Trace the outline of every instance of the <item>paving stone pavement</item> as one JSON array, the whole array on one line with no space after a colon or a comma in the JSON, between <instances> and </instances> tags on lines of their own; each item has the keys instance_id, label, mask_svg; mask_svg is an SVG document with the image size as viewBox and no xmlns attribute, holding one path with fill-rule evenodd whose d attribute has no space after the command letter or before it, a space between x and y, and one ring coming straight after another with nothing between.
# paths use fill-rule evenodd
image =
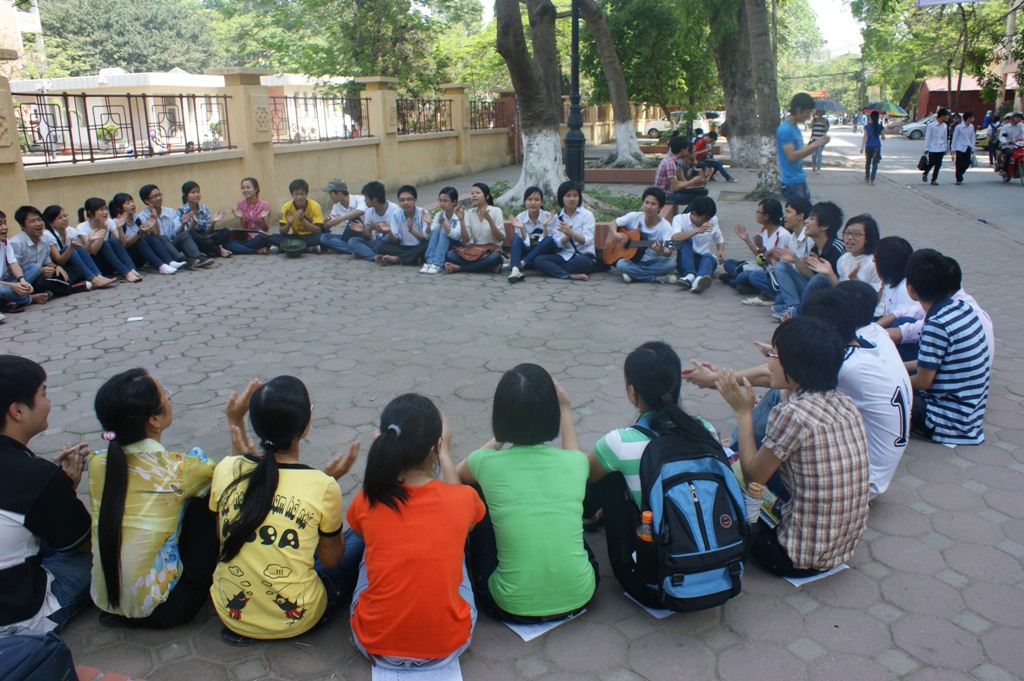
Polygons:
<instances>
[{"instance_id":1,"label":"paving stone pavement","mask_svg":"<svg viewBox=\"0 0 1024 681\"><path fill-rule=\"evenodd\" d=\"M717 283L699 297L669 286L624 283L608 274L582 284L532 278L514 287L494 275L426 276L411 268L382 268L341 256L304 257L234 257L210 271L147 277L145 284L80 295L11 317L0 328L2 350L31 356L46 366L53 405L49 428L32 446L49 457L70 439L101 444L91 402L98 386L117 370L144 365L174 393L175 421L164 441L179 448L200 445L218 459L229 447L222 409L228 394L251 378L295 373L308 384L315 403L313 427L302 456L317 467L355 438L364 442L364 455L341 484L347 502L356 490L375 419L391 396L416 390L434 399L452 420L458 459L489 438L490 399L501 372L522 361L539 362L561 381L572 398L581 442L588 448L607 430L627 424L632 414L622 388L621 363L628 350L648 339L666 339L687 359L697 356L725 366L744 366L758 358L751 341L769 338L774 328L767 311L742 307L736 294ZM910 444L890 490L872 504L869 528L846 571L798 590L748 564L742 595L718 609L655 620L624 598L607 565L601 533L586 535L602 560L602 582L589 613L528 644L483 615L462 664L465 679L737 680L1012 679L1024 677L1024 502L1024 363L1019 296L1003 284L1024 260L1023 234L994 229L934 203L915 188L884 176L874 188L864 186L856 169L838 169L810 179L815 198L836 200L848 214L871 211L885 235L902 234L917 246L935 246L962 262L966 287L993 316L998 341L983 446L952 449L915 440ZM209 608L187 627L157 632L104 629L93 608L77 617L64 634L78 663L154 680L369 679L369 665L351 648L344 616L296 642L275 642L236 650L219 641L220 623ZM727 256L742 256L746 250L731 233L733 223L753 224L754 204L729 197L719 203ZM726 430L731 412L717 394L686 388L685 406ZM460 191L477 179L515 178L515 168L457 180ZM420 189L425 202L446 182ZM752 173L739 171L740 189L752 184Z\"/></svg>"}]
</instances>

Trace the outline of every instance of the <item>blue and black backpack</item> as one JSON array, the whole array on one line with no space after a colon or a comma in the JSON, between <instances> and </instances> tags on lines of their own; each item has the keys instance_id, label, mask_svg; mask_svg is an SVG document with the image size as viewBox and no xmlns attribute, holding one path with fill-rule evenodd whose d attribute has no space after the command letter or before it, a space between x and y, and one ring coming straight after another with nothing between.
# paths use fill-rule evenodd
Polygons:
<instances>
[{"instance_id":1,"label":"blue and black backpack","mask_svg":"<svg viewBox=\"0 0 1024 681\"><path fill-rule=\"evenodd\" d=\"M659 595L660 607L676 611L696 611L718 606L740 593L746 530L745 513L741 489L721 446L699 421L680 414L673 418L674 428L659 435L640 426L633 426L652 437L643 453L640 465L641 511L651 511L655 558L645 571L650 588Z\"/></svg>"}]
</instances>

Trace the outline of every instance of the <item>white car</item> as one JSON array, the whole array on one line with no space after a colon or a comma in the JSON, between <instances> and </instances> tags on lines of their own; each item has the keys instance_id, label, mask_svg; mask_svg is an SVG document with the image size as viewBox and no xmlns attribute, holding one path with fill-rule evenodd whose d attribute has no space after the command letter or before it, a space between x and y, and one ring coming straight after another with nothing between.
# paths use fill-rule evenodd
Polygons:
<instances>
[{"instance_id":1,"label":"white car","mask_svg":"<svg viewBox=\"0 0 1024 681\"><path fill-rule=\"evenodd\" d=\"M637 131L640 135L652 138L657 138L664 134L676 129L682 123L684 112L679 111L675 111L670 113L671 119L667 116L663 116L656 120L644 121L642 120L638 122Z\"/></svg>"},{"instance_id":2,"label":"white car","mask_svg":"<svg viewBox=\"0 0 1024 681\"><path fill-rule=\"evenodd\" d=\"M915 141L923 139L928 124L936 118L935 114L931 114L916 122L904 124L900 130L901 135Z\"/></svg>"}]
</instances>

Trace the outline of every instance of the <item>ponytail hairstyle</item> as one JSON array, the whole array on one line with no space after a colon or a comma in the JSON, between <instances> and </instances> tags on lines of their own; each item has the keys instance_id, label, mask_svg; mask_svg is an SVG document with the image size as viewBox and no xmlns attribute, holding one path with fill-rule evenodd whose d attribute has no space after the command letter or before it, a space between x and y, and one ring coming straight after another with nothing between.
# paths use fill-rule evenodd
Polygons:
<instances>
[{"instance_id":1,"label":"ponytail hairstyle","mask_svg":"<svg viewBox=\"0 0 1024 681\"><path fill-rule=\"evenodd\" d=\"M124 211L123 207L125 203L133 200L133 197L127 193L122 192L114 195L108 205L111 218L118 218Z\"/></svg>"},{"instance_id":2,"label":"ponytail hairstyle","mask_svg":"<svg viewBox=\"0 0 1024 681\"><path fill-rule=\"evenodd\" d=\"M455 187L447 186L440 189L439 196L443 194L448 196L454 204L458 204L458 193Z\"/></svg>"},{"instance_id":3,"label":"ponytail hairstyle","mask_svg":"<svg viewBox=\"0 0 1024 681\"><path fill-rule=\"evenodd\" d=\"M113 376L99 388L94 403L95 413L104 431L103 438L108 441L104 482L97 523L97 541L100 562L106 587L109 607L116 608L120 605L121 585L121 556L122 528L128 479L127 459L123 448L146 438L146 424L151 417L161 414L164 409L163 397L155 380L142 368L135 368Z\"/></svg>"},{"instance_id":4,"label":"ponytail hairstyle","mask_svg":"<svg viewBox=\"0 0 1024 681\"><path fill-rule=\"evenodd\" d=\"M480 189L484 195L486 202L489 206L493 206L494 202L489 185L485 183L481 182L475 182L472 186Z\"/></svg>"},{"instance_id":5,"label":"ponytail hairstyle","mask_svg":"<svg viewBox=\"0 0 1024 681\"><path fill-rule=\"evenodd\" d=\"M290 376L279 376L258 388L252 395L249 408L250 422L263 454L253 469L235 479L225 490L222 503L226 504L241 483L246 482L237 516L233 521L223 524L220 562L227 562L236 556L247 540L264 520L271 508L279 477L276 453L291 448L292 444L305 433L311 418L311 402L305 385L297 378Z\"/></svg>"},{"instance_id":6,"label":"ponytail hairstyle","mask_svg":"<svg viewBox=\"0 0 1024 681\"><path fill-rule=\"evenodd\" d=\"M638 398L647 409L655 411L655 415L649 424L657 432L675 431L685 435L691 442L721 450L721 445L700 421L686 413L679 405L681 385L681 360L672 347L661 341L649 341L634 349L627 357L624 364L624 375L627 386L632 386Z\"/></svg>"},{"instance_id":7,"label":"ponytail hairstyle","mask_svg":"<svg viewBox=\"0 0 1024 681\"><path fill-rule=\"evenodd\" d=\"M52 231L53 229L52 224L59 216L63 209L60 205L51 205L43 210L42 215L46 228Z\"/></svg>"},{"instance_id":8,"label":"ponytail hairstyle","mask_svg":"<svg viewBox=\"0 0 1024 681\"><path fill-rule=\"evenodd\" d=\"M80 223L86 221L87 217L87 212L85 206L78 208L77 212L78 222Z\"/></svg>"},{"instance_id":9,"label":"ponytail hairstyle","mask_svg":"<svg viewBox=\"0 0 1024 681\"><path fill-rule=\"evenodd\" d=\"M782 205L777 199L771 198L766 198L758 205L770 222L772 224L778 227L782 227L785 221L784 210Z\"/></svg>"},{"instance_id":10,"label":"ponytail hairstyle","mask_svg":"<svg viewBox=\"0 0 1024 681\"><path fill-rule=\"evenodd\" d=\"M189 193L194 189L200 186L197 182L191 180L186 182L181 186L182 196L182 205L184 206L188 203L187 198Z\"/></svg>"},{"instance_id":11,"label":"ponytail hairstyle","mask_svg":"<svg viewBox=\"0 0 1024 681\"><path fill-rule=\"evenodd\" d=\"M372 508L375 504L380 503L400 512L400 505L408 500L408 492L398 481L402 470L419 466L425 461L441 437L442 427L441 413L428 398L418 394L406 393L392 400L382 412L379 425L380 433L369 449L363 484L363 492Z\"/></svg>"}]
</instances>

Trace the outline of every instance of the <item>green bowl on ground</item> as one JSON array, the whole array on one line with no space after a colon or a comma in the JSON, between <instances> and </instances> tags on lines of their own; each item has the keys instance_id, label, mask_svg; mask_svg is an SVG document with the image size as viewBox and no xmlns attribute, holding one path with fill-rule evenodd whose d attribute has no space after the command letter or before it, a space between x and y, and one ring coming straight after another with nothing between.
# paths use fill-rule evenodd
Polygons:
<instances>
[{"instance_id":1,"label":"green bowl on ground","mask_svg":"<svg viewBox=\"0 0 1024 681\"><path fill-rule=\"evenodd\" d=\"M301 256L307 249L307 244L303 241L299 239L285 239L280 246L280 250L288 256L293 258Z\"/></svg>"}]
</instances>

